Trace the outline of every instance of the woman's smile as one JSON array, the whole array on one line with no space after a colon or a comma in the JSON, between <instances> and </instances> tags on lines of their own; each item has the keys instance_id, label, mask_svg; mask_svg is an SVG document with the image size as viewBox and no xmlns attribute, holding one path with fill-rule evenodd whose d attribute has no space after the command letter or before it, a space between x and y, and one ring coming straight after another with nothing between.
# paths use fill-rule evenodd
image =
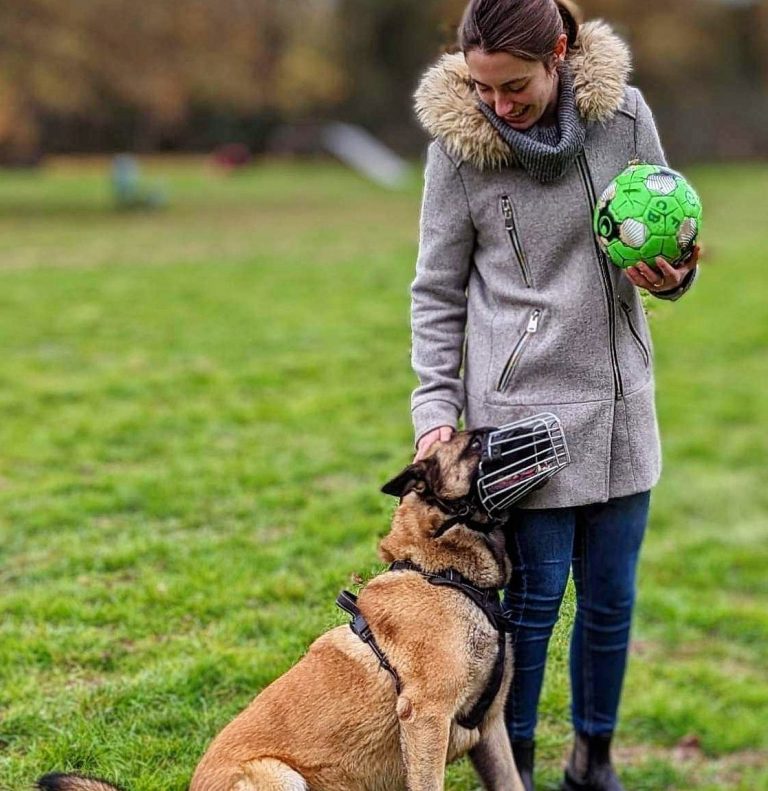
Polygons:
<instances>
[{"instance_id":1,"label":"woman's smile","mask_svg":"<svg viewBox=\"0 0 768 791\"><path fill-rule=\"evenodd\" d=\"M521 105L513 111L503 116L505 121L511 124L519 123L524 120L530 106L528 105Z\"/></svg>"}]
</instances>

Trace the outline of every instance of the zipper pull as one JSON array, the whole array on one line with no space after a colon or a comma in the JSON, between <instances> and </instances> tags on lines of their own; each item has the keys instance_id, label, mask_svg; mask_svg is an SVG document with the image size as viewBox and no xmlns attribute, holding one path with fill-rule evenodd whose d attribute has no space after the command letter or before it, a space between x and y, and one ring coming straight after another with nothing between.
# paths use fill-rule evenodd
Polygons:
<instances>
[{"instance_id":1,"label":"zipper pull","mask_svg":"<svg viewBox=\"0 0 768 791\"><path fill-rule=\"evenodd\" d=\"M527 326L526 332L530 334L537 332L540 318L541 314L541 310L537 309L532 313Z\"/></svg>"},{"instance_id":2,"label":"zipper pull","mask_svg":"<svg viewBox=\"0 0 768 791\"><path fill-rule=\"evenodd\" d=\"M513 214L511 203L508 197L503 195L501 200L502 212L504 217L507 223L507 228L510 228L512 226Z\"/></svg>"}]
</instances>

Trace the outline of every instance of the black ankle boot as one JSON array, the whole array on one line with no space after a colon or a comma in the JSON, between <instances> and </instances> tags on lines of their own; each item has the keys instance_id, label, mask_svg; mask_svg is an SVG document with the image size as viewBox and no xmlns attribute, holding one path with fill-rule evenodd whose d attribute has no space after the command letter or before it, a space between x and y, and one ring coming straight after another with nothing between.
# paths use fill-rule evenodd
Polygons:
<instances>
[{"instance_id":1,"label":"black ankle boot","mask_svg":"<svg viewBox=\"0 0 768 791\"><path fill-rule=\"evenodd\" d=\"M578 732L575 736L574 747L566 768L562 791L625 791L611 764L610 755L610 749L612 734L592 736Z\"/></svg>"},{"instance_id":2,"label":"black ankle boot","mask_svg":"<svg viewBox=\"0 0 768 791\"><path fill-rule=\"evenodd\" d=\"M535 791L533 779L535 743L533 740L511 740L512 751L517 769L524 787L525 791Z\"/></svg>"}]
</instances>

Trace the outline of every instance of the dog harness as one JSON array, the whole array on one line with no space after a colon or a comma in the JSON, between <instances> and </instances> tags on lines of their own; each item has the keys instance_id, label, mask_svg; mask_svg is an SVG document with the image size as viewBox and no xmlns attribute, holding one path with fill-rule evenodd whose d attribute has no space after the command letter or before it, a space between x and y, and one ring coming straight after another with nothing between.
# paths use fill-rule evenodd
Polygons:
<instances>
[{"instance_id":1,"label":"dog harness","mask_svg":"<svg viewBox=\"0 0 768 791\"><path fill-rule=\"evenodd\" d=\"M427 572L411 561L396 561L390 565L389 571L415 571L425 577L430 584L448 586L459 590L480 608L498 634L498 648L495 663L484 691L469 713L458 719L457 723L462 727L470 730L479 726L500 689L502 683L506 653L506 634L511 631L511 622L502 612L497 588L479 588L458 572L452 569L437 573ZM396 669L392 666L377 643L368 623L357 606L357 596L345 590L339 594L336 602L338 606L352 616L350 628L359 638L369 646L378 659L380 664L392 677L397 694L401 692L402 684Z\"/></svg>"}]
</instances>

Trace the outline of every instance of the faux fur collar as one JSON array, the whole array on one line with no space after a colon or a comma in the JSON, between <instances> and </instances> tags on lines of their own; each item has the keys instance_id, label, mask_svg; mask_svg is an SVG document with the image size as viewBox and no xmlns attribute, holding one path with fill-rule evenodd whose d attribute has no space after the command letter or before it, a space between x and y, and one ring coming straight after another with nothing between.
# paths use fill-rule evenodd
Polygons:
<instances>
[{"instance_id":1,"label":"faux fur collar","mask_svg":"<svg viewBox=\"0 0 768 791\"><path fill-rule=\"evenodd\" d=\"M514 161L510 149L477 106L477 98L469 80L469 71L462 53L445 55L426 72L415 94L415 106L417 117L430 135L441 140L452 155L482 170L502 167ZM576 45L569 53L568 58L574 78L574 91L578 110L587 122L607 122L622 105L627 81L631 68L631 59L628 47L606 23L593 21L581 26Z\"/></svg>"}]
</instances>

